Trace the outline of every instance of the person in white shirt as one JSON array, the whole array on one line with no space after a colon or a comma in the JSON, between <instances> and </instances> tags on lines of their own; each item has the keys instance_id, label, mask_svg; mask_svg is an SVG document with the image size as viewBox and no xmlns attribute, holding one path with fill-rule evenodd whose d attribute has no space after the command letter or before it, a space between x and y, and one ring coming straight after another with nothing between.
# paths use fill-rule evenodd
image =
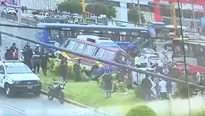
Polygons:
<instances>
[{"instance_id":1,"label":"person in white shirt","mask_svg":"<svg viewBox=\"0 0 205 116\"><path fill-rule=\"evenodd\" d=\"M161 78L159 83L160 91L160 95L162 100L167 99L167 82L162 79Z\"/></svg>"},{"instance_id":2,"label":"person in white shirt","mask_svg":"<svg viewBox=\"0 0 205 116\"><path fill-rule=\"evenodd\" d=\"M200 84L201 84L201 75L198 71L196 75L197 83Z\"/></svg>"},{"instance_id":3,"label":"person in white shirt","mask_svg":"<svg viewBox=\"0 0 205 116\"><path fill-rule=\"evenodd\" d=\"M176 91L177 87L176 82L171 81L173 82L171 82L172 88L172 95L174 95Z\"/></svg>"}]
</instances>

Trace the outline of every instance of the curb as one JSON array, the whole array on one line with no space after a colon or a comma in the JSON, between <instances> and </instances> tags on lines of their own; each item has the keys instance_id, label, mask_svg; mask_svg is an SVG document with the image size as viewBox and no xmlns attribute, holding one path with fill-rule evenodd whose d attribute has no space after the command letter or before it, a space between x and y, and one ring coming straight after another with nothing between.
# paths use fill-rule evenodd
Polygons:
<instances>
[{"instance_id":1,"label":"curb","mask_svg":"<svg viewBox=\"0 0 205 116\"><path fill-rule=\"evenodd\" d=\"M78 106L84 108L90 109L95 111L96 112L103 114L107 116L115 116L113 115L103 111L98 110L95 108L82 104L69 99L65 98L65 102ZM43 90L41 90L41 92L43 95L47 95L47 91Z\"/></svg>"}]
</instances>

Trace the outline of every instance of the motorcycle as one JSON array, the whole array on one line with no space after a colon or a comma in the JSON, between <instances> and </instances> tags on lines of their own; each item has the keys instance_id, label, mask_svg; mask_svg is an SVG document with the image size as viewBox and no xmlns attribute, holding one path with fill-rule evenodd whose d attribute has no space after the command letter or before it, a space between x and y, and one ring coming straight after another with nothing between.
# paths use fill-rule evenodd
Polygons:
<instances>
[{"instance_id":1,"label":"motorcycle","mask_svg":"<svg viewBox=\"0 0 205 116\"><path fill-rule=\"evenodd\" d=\"M54 79L54 81L50 86L49 84L48 90L49 88L48 93L48 98L50 101L54 99L52 98L54 98L58 99L61 104L65 103L64 102L64 87L66 83L67 82L62 83L56 82Z\"/></svg>"}]
</instances>

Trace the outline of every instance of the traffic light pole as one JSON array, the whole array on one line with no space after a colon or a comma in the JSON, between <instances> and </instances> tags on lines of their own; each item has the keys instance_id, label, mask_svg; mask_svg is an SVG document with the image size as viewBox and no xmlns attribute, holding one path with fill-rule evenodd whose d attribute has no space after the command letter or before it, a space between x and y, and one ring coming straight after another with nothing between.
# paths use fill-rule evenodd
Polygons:
<instances>
[{"instance_id":1,"label":"traffic light pole","mask_svg":"<svg viewBox=\"0 0 205 116\"><path fill-rule=\"evenodd\" d=\"M86 3L85 5L86 1L85 0L81 0L82 9L83 17L83 23L86 24Z\"/></svg>"},{"instance_id":2,"label":"traffic light pole","mask_svg":"<svg viewBox=\"0 0 205 116\"><path fill-rule=\"evenodd\" d=\"M138 3L138 8L139 18L139 22L141 25L141 13L140 8L140 4L139 0L137 1Z\"/></svg>"}]
</instances>

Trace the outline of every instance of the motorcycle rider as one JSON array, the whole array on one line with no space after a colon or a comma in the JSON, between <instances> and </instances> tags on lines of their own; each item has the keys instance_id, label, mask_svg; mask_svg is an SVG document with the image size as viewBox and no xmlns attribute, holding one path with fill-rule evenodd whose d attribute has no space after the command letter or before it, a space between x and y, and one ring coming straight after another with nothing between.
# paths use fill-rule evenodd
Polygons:
<instances>
[{"instance_id":1,"label":"motorcycle rider","mask_svg":"<svg viewBox=\"0 0 205 116\"><path fill-rule=\"evenodd\" d=\"M33 64L33 69L35 73L39 73L40 69L40 47L37 43L35 50L34 49L34 54L32 58Z\"/></svg>"}]
</instances>

